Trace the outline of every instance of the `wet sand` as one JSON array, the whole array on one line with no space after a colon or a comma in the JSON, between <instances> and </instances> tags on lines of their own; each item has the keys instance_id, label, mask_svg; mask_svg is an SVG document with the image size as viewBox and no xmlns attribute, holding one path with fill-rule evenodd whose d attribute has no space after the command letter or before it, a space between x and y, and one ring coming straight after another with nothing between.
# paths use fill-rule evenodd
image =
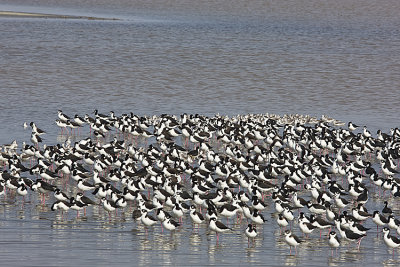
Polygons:
<instances>
[{"instance_id":1,"label":"wet sand","mask_svg":"<svg viewBox=\"0 0 400 267\"><path fill-rule=\"evenodd\" d=\"M46 18L67 19L77 19L98 20L118 20L115 18L104 18L88 16L78 16L68 15L50 14L36 13L24 12L4 11L0 11L0 18L1 16L12 17L19 17L40 18Z\"/></svg>"}]
</instances>

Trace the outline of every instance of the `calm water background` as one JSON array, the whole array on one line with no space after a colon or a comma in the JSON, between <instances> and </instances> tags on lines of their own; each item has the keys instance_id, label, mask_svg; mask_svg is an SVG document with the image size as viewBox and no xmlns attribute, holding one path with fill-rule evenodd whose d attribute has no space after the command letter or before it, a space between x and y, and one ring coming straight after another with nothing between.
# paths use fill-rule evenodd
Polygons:
<instances>
[{"instance_id":1,"label":"calm water background","mask_svg":"<svg viewBox=\"0 0 400 267\"><path fill-rule=\"evenodd\" d=\"M47 132L45 143L52 144L62 140L54 123L59 108L69 115L92 113L95 108L104 113L114 110L117 114L132 112L139 114L180 114L184 112L211 115L218 113L231 115L247 113L298 113L319 116L326 114L340 120L365 125L374 132L378 129L388 132L390 128L399 127L400 76L400 1L310 1L122 1L78 0L62 1L0 0L0 10L35 12L68 15L80 15L120 19L111 21L0 17L0 143L29 141L29 133L22 130L22 123L33 121ZM161 233L158 225L146 237L142 228L131 221L129 214L110 222L102 210L95 209L82 219L75 219L72 214L64 221L43 207L8 199L0 205L0 256L2 265L56 265L163 264L183 265L228 264L243 265L256 264L317 266L328 265L400 265L399 256L391 259L381 239L371 234L363 241L361 252L343 247L338 257L330 257L326 241L313 238L301 247L299 257L288 257L288 246L283 243L272 217L253 246L249 248L242 231L222 236L222 242L216 244L214 235L209 235L203 227L198 234L192 233L189 223L174 234ZM380 205L378 199L370 205ZM32 203L38 203L32 194Z\"/></svg>"}]
</instances>

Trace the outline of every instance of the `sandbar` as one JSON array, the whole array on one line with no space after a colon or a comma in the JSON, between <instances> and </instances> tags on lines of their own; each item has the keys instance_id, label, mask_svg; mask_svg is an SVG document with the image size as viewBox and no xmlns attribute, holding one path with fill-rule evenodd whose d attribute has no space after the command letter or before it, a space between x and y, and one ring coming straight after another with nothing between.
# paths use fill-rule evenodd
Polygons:
<instances>
[{"instance_id":1,"label":"sandbar","mask_svg":"<svg viewBox=\"0 0 400 267\"><path fill-rule=\"evenodd\" d=\"M40 18L48 18L69 19L77 19L98 20L117 20L119 19L113 18L105 18L89 16L82 16L66 15L52 14L36 13L24 12L4 11L0 11L0 18L1 16L12 17L19 17Z\"/></svg>"}]
</instances>

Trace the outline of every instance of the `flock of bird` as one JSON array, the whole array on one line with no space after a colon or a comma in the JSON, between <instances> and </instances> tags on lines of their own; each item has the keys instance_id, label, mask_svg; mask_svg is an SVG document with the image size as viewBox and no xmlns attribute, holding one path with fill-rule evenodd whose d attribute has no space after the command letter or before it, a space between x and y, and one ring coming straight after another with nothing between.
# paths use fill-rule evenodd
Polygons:
<instances>
[{"instance_id":1,"label":"flock of bird","mask_svg":"<svg viewBox=\"0 0 400 267\"><path fill-rule=\"evenodd\" d=\"M31 191L40 193L42 205L46 205L46 198L52 201L50 209L63 215L70 210L77 211L77 216L91 206L103 207L110 217L128 207L133 207L132 218L145 226L146 230L156 224L161 224L162 231L179 229L186 219L191 221L195 228L205 224L209 230L216 232L218 242L220 233L235 231L234 225L247 225L244 232L250 241L256 238L260 230L268 231L264 224L277 224L283 231L282 238L297 254L297 247L315 230L320 231L320 239L325 228L328 232L327 243L333 248L332 252L342 245L343 241L357 242L358 246L371 229L366 227L366 222L370 221L382 228L384 244L393 249L400 247L400 240L389 231L400 233L400 222L385 200L381 209L370 212L366 208L371 192L379 192L382 198L396 200L400 195L400 180L396 177L400 150L400 130L395 128L386 133L379 130L374 135L365 127L360 127L350 122L346 124L326 116L319 118L301 115L248 114L230 117L217 115L211 117L195 114L148 116L139 116L132 113L116 116L113 111L106 115L95 110L93 117L87 115L70 117L59 110L56 124L67 138L63 144L49 145L43 144L42 135L47 134L33 122L24 124L25 129L31 129L31 144L23 142L21 149L16 141L2 146L0 161L4 167L0 174L0 195L18 195L24 197ZM77 140L76 132L85 127L90 129L90 136ZM268 206L275 211L272 221L268 222L263 213ZM302 234L302 238L295 235L296 228Z\"/></svg>"}]
</instances>

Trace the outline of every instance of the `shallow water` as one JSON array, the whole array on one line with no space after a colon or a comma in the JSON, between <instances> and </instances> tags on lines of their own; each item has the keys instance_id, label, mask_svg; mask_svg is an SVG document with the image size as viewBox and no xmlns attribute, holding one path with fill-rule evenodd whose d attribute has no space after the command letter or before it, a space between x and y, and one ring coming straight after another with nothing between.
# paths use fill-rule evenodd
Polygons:
<instances>
[{"instance_id":1,"label":"shallow water","mask_svg":"<svg viewBox=\"0 0 400 267\"><path fill-rule=\"evenodd\" d=\"M109 21L0 17L0 145L15 140L29 142L29 131L23 131L22 123L32 121L48 132L44 141L48 144L65 141L54 123L59 108L69 115L91 113L95 108L104 113L114 110L117 114L132 112L140 115L194 113L210 115L217 113L232 115L250 113L298 113L319 116L326 114L340 120L365 125L374 132L378 129L388 132L390 128L399 126L398 94L400 90L400 8L399 1L293 1L150 1L52 1L0 0L0 10L35 12L116 18L121 20ZM146 235L142 228L131 220L129 211L111 222L101 209L89 209L86 217L78 219L71 213L63 220L46 207L37 206L36 196L31 195L32 199L21 208L21 200L2 199L0 209L0 255L4 264L23 265L121 264L222 265L311 265L400 265L398 254L392 259L382 241L373 233L363 240L360 252L344 247L337 257L331 257L327 243L316 236L300 248L298 257L288 256L288 246L284 243L273 217L263 228L254 245L249 247L242 231L222 235L220 244L203 226L198 234L193 233L188 222L174 234L162 233L158 225ZM372 210L381 203L378 197L370 205ZM272 209L265 212L269 218Z\"/></svg>"}]
</instances>

